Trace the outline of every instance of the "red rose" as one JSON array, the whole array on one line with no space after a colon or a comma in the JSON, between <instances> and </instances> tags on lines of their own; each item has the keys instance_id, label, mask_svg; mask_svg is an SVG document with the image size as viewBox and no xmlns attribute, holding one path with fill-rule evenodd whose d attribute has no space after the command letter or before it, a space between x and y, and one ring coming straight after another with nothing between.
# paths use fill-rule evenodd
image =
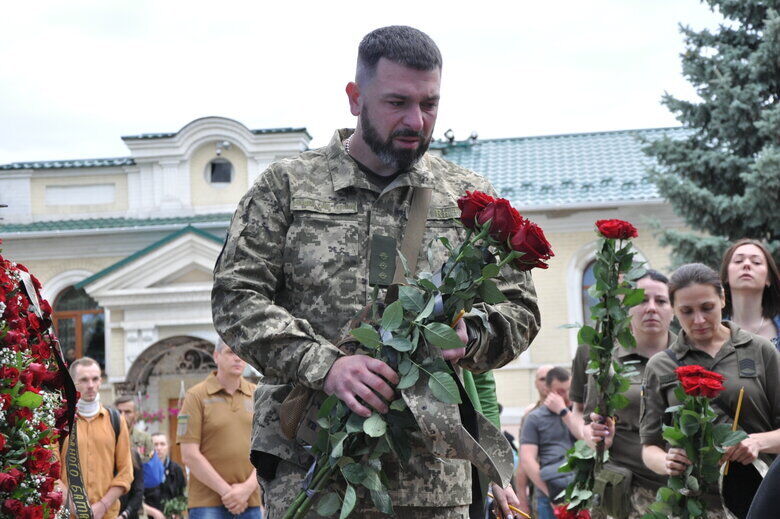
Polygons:
<instances>
[{"instance_id":1,"label":"red rose","mask_svg":"<svg viewBox=\"0 0 780 519\"><path fill-rule=\"evenodd\" d=\"M5 379L8 381L6 385L8 387L12 387L16 385L19 381L20 373L18 369L12 366L4 366L0 368L0 379Z\"/></svg>"},{"instance_id":2,"label":"red rose","mask_svg":"<svg viewBox=\"0 0 780 519\"><path fill-rule=\"evenodd\" d=\"M43 509L42 505L37 505L33 506L28 506L24 508L19 516L20 519L43 519Z\"/></svg>"},{"instance_id":3,"label":"red rose","mask_svg":"<svg viewBox=\"0 0 780 519\"><path fill-rule=\"evenodd\" d=\"M62 506L63 500L63 496L61 492L48 492L43 499L48 504L51 509L58 510Z\"/></svg>"},{"instance_id":4,"label":"red rose","mask_svg":"<svg viewBox=\"0 0 780 519\"><path fill-rule=\"evenodd\" d=\"M50 465L50 468L47 476L57 479L61 477L61 465L59 461L56 461Z\"/></svg>"},{"instance_id":5,"label":"red rose","mask_svg":"<svg viewBox=\"0 0 780 519\"><path fill-rule=\"evenodd\" d=\"M709 398L713 398L717 397L719 393L725 389L724 385L720 381L710 378L702 378L700 385L701 391L701 395Z\"/></svg>"},{"instance_id":6,"label":"red rose","mask_svg":"<svg viewBox=\"0 0 780 519\"><path fill-rule=\"evenodd\" d=\"M7 499L3 504L3 509L11 515L18 516L21 512L24 507L23 503L21 501L14 499Z\"/></svg>"},{"instance_id":7,"label":"red rose","mask_svg":"<svg viewBox=\"0 0 780 519\"><path fill-rule=\"evenodd\" d=\"M35 387L40 387L47 376L48 370L43 364L33 362L28 366L27 370L31 373L32 377L32 381L31 385Z\"/></svg>"},{"instance_id":8,"label":"red rose","mask_svg":"<svg viewBox=\"0 0 780 519\"><path fill-rule=\"evenodd\" d=\"M609 220L600 220L596 222L597 229L605 238L612 239L626 239L638 237L637 229L629 222L617 219L611 219Z\"/></svg>"},{"instance_id":9,"label":"red rose","mask_svg":"<svg viewBox=\"0 0 780 519\"><path fill-rule=\"evenodd\" d=\"M675 369L675 372L680 380L684 377L691 376L698 376L702 373L707 372L702 366L696 365L688 365L684 366L681 366Z\"/></svg>"},{"instance_id":10,"label":"red rose","mask_svg":"<svg viewBox=\"0 0 780 519\"><path fill-rule=\"evenodd\" d=\"M676 372L686 394L693 396L703 396L709 398L715 398L720 392L724 390L723 382L726 378L721 374L706 370L700 366L694 365L677 368Z\"/></svg>"},{"instance_id":11,"label":"red rose","mask_svg":"<svg viewBox=\"0 0 780 519\"><path fill-rule=\"evenodd\" d=\"M0 410L4 410L9 408L11 404L12 398L10 394L8 393L0 393Z\"/></svg>"},{"instance_id":12,"label":"red rose","mask_svg":"<svg viewBox=\"0 0 780 519\"><path fill-rule=\"evenodd\" d=\"M4 450L6 445L7 441L6 437L1 432L0 435L0 451Z\"/></svg>"},{"instance_id":13,"label":"red rose","mask_svg":"<svg viewBox=\"0 0 780 519\"><path fill-rule=\"evenodd\" d=\"M516 268L522 271L530 270L536 267L544 269L549 267L544 261L549 259L554 255L550 245L541 229L534 222L526 221L517 232L512 235L509 240L509 245L512 250L522 252L524 255L516 259L514 264Z\"/></svg>"},{"instance_id":14,"label":"red rose","mask_svg":"<svg viewBox=\"0 0 780 519\"><path fill-rule=\"evenodd\" d=\"M495 201L495 198L482 192L478 191L470 192L466 190L466 196L458 198L458 206L461 211L460 219L466 228L473 229L476 227L475 219L478 213L484 209L489 204Z\"/></svg>"},{"instance_id":15,"label":"red rose","mask_svg":"<svg viewBox=\"0 0 780 519\"><path fill-rule=\"evenodd\" d=\"M0 472L0 491L7 492L9 493L16 489L23 477L23 474L16 469L12 469L7 472Z\"/></svg>"},{"instance_id":16,"label":"red rose","mask_svg":"<svg viewBox=\"0 0 780 519\"><path fill-rule=\"evenodd\" d=\"M34 313L30 313L27 318L28 320L29 326L32 330L39 331L41 328L41 322L39 318Z\"/></svg>"},{"instance_id":17,"label":"red rose","mask_svg":"<svg viewBox=\"0 0 780 519\"><path fill-rule=\"evenodd\" d=\"M29 408L25 407L18 407L13 410L10 414L9 418L9 423L17 424L21 421L32 420L32 412Z\"/></svg>"},{"instance_id":18,"label":"red rose","mask_svg":"<svg viewBox=\"0 0 780 519\"><path fill-rule=\"evenodd\" d=\"M508 200L504 199L498 199L487 205L476 217L477 222L480 226L485 224L490 220L489 234L496 240L500 242L506 241L510 235L518 231L523 223L523 219L517 210L512 207Z\"/></svg>"}]
</instances>

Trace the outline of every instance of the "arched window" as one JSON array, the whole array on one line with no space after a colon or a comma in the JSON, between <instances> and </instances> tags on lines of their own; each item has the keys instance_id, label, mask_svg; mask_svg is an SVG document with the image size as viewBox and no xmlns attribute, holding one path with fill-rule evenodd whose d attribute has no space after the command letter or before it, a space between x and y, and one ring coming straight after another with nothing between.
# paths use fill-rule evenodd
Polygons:
<instances>
[{"instance_id":1,"label":"arched window","mask_svg":"<svg viewBox=\"0 0 780 519\"><path fill-rule=\"evenodd\" d=\"M100 364L101 368L105 368L105 339L104 330L105 326L103 310L98 306L97 302L88 295L84 289L80 289L70 286L62 291L56 298L53 307L53 322L65 359L68 364L74 360L86 356L93 358Z\"/></svg>"},{"instance_id":2,"label":"arched window","mask_svg":"<svg viewBox=\"0 0 780 519\"><path fill-rule=\"evenodd\" d=\"M582 276L581 293L583 324L593 326L594 322L591 318L591 307L599 302L588 293L588 289L595 284L594 268L596 261L592 259L583 270Z\"/></svg>"}]
</instances>

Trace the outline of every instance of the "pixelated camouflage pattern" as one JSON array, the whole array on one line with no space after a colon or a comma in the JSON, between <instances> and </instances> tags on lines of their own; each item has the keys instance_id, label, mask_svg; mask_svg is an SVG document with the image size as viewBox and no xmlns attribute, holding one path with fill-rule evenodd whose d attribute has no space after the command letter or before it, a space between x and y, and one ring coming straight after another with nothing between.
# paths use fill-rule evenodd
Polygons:
<instances>
[{"instance_id":1,"label":"pixelated camouflage pattern","mask_svg":"<svg viewBox=\"0 0 780 519\"><path fill-rule=\"evenodd\" d=\"M478 441L466 430L461 421L458 404L449 404L431 397L428 386L429 376L422 370L415 385L401 391L403 397L421 429L423 441L428 450L436 457L462 459L467 460L492 481L505 487L509 485L514 471L514 460L512 448L503 433L485 417L480 413L476 412ZM424 354L431 356L441 356L440 350L423 344ZM461 391L461 398L468 398L465 391Z\"/></svg>"},{"instance_id":2,"label":"pixelated camouflage pattern","mask_svg":"<svg viewBox=\"0 0 780 519\"><path fill-rule=\"evenodd\" d=\"M281 462L277 470L277 477L271 481L259 480L263 493L267 519L278 519L282 517L290 504L302 488L301 484L306 474L306 470L290 463ZM394 501L394 513L392 517L406 519L465 519L469 518L468 505L442 507L433 509L428 507L409 507L397 506ZM358 488L359 503L353 511L350 517L362 519L388 519L387 515L381 513L373 507L364 505L371 502L369 497L364 494L366 489ZM303 517L307 519L320 519L315 506Z\"/></svg>"},{"instance_id":3,"label":"pixelated camouflage pattern","mask_svg":"<svg viewBox=\"0 0 780 519\"><path fill-rule=\"evenodd\" d=\"M467 189L495 193L485 178L427 153L414 167L400 175L380 193L344 152L342 142L351 131L337 131L329 145L273 164L262 174L240 202L229 229L226 242L215 267L212 301L214 324L219 334L241 357L262 372L263 380L256 392L252 448L307 468L310 458L301 447L283 436L279 424L278 408L295 383L320 390L331 366L342 353L333 345L347 330L349 321L368 303L372 290L367 281L370 236L375 233L392 237L401 242L413 186L433 188L424 245L441 235L458 244L465 236L465 231L453 218L458 215L457 200ZM500 287L509 301L496 305L476 305L487 314L494 332L469 349L459 365L478 373L505 365L526 349L538 331L540 318L530 274L506 269ZM414 459L406 474L389 483L394 504L413 506L454 506L468 504L471 493L470 467L465 461L438 459L427 453L421 441L414 445ZM441 245L431 248L430 261L426 246L421 248L418 264L419 271L434 271L445 261L447 250Z\"/></svg>"}]
</instances>

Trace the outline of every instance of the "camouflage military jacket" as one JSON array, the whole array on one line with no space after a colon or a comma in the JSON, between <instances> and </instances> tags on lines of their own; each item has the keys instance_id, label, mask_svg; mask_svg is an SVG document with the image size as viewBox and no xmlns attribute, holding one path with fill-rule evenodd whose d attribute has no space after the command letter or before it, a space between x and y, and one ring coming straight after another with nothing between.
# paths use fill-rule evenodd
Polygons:
<instances>
[{"instance_id":1,"label":"camouflage military jacket","mask_svg":"<svg viewBox=\"0 0 780 519\"><path fill-rule=\"evenodd\" d=\"M321 390L330 367L342 353L334 346L349 321L371 300L371 289L367 282L370 237L376 233L394 237L400 244L414 186L433 188L425 237L417 269L431 271L443 263L447 251L441 246L427 250L431 241L441 235L458 244L465 236L465 229L458 224L457 198L474 188L493 194L493 188L483 177L428 153L379 193L345 152L342 141L352 132L340 129L326 147L271 164L242 199L231 222L226 242L215 268L212 304L215 327L224 340L243 358L261 371L264 377L256 392L252 448L306 467L310 461L303 450L280 433L278 407L295 383ZM494 332L470 347L459 365L475 372L485 371L507 364L525 350L537 332L540 320L531 275L507 269L500 287L509 300L496 306L479 305L488 315ZM469 503L471 494L470 467L464 460L441 460L417 452L411 473L390 475L391 496L395 504L411 506L454 506Z\"/></svg>"}]
</instances>

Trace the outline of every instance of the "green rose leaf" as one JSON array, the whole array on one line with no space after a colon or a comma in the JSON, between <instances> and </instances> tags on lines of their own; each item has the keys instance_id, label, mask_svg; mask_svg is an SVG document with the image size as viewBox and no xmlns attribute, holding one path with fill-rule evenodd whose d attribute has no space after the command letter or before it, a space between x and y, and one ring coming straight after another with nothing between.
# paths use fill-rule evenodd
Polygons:
<instances>
[{"instance_id":1,"label":"green rose leaf","mask_svg":"<svg viewBox=\"0 0 780 519\"><path fill-rule=\"evenodd\" d=\"M371 349L376 349L380 347L381 343L380 337L377 331L367 324L362 324L359 328L351 330L350 334L358 340L363 345Z\"/></svg>"},{"instance_id":2,"label":"green rose leaf","mask_svg":"<svg viewBox=\"0 0 780 519\"><path fill-rule=\"evenodd\" d=\"M346 519L355 507L357 498L355 490L353 486L348 484L345 493L339 517L339 519Z\"/></svg>"},{"instance_id":3,"label":"green rose leaf","mask_svg":"<svg viewBox=\"0 0 780 519\"><path fill-rule=\"evenodd\" d=\"M367 418L363 424L363 431L368 435L372 437L379 437L384 435L386 431L387 426L385 421L378 413L374 412L371 416Z\"/></svg>"},{"instance_id":4,"label":"green rose leaf","mask_svg":"<svg viewBox=\"0 0 780 519\"><path fill-rule=\"evenodd\" d=\"M379 511L385 514L389 515L393 515L393 509L390 497L388 492L384 491L374 491L370 491L371 498L374 504Z\"/></svg>"},{"instance_id":5,"label":"green rose leaf","mask_svg":"<svg viewBox=\"0 0 780 519\"><path fill-rule=\"evenodd\" d=\"M347 465L342 468L342 474L346 480L350 483L355 484L359 484L363 480L365 475L365 471L363 467L357 463L353 463L348 465Z\"/></svg>"},{"instance_id":6,"label":"green rose leaf","mask_svg":"<svg viewBox=\"0 0 780 519\"><path fill-rule=\"evenodd\" d=\"M342 431L335 434L331 436L331 441L332 447L330 457L334 459L340 459L343 455L343 445L345 440L347 436L347 432Z\"/></svg>"},{"instance_id":7,"label":"green rose leaf","mask_svg":"<svg viewBox=\"0 0 780 519\"><path fill-rule=\"evenodd\" d=\"M481 283L479 288L478 293L483 301L488 304L495 304L503 302L507 300L505 296L498 288L495 282L489 279L487 279Z\"/></svg>"},{"instance_id":8,"label":"green rose leaf","mask_svg":"<svg viewBox=\"0 0 780 519\"><path fill-rule=\"evenodd\" d=\"M457 385L452 376L444 372L432 372L428 384L429 387L436 398L443 402L451 404L460 404L461 400Z\"/></svg>"},{"instance_id":9,"label":"green rose leaf","mask_svg":"<svg viewBox=\"0 0 780 519\"><path fill-rule=\"evenodd\" d=\"M377 472L372 468L368 467L364 467L364 478L360 482L363 486L370 490L377 491L383 490L383 486L381 482L380 478Z\"/></svg>"},{"instance_id":10,"label":"green rose leaf","mask_svg":"<svg viewBox=\"0 0 780 519\"><path fill-rule=\"evenodd\" d=\"M636 345L636 340L631 331L630 328L626 328L618 334L618 341L620 345L629 350L635 349Z\"/></svg>"},{"instance_id":11,"label":"green rose leaf","mask_svg":"<svg viewBox=\"0 0 780 519\"><path fill-rule=\"evenodd\" d=\"M623 305L626 307L631 307L636 305L640 303L644 300L644 289L632 289L623 299Z\"/></svg>"},{"instance_id":12,"label":"green rose leaf","mask_svg":"<svg viewBox=\"0 0 780 519\"><path fill-rule=\"evenodd\" d=\"M399 299L404 309L413 313L416 315L420 313L425 307L425 301L422 293L418 288L406 285L399 288Z\"/></svg>"},{"instance_id":13,"label":"green rose leaf","mask_svg":"<svg viewBox=\"0 0 780 519\"><path fill-rule=\"evenodd\" d=\"M346 433L352 433L359 432L363 431L363 425L366 418L363 417L352 412L347 420L346 425Z\"/></svg>"},{"instance_id":14,"label":"green rose leaf","mask_svg":"<svg viewBox=\"0 0 780 519\"><path fill-rule=\"evenodd\" d=\"M341 501L338 495L334 491L324 495L319 501L316 510L319 515L325 517L333 515L337 511L338 511L341 505Z\"/></svg>"},{"instance_id":15,"label":"green rose leaf","mask_svg":"<svg viewBox=\"0 0 780 519\"><path fill-rule=\"evenodd\" d=\"M685 438L685 434L677 428L666 426L664 426L662 435L671 445L675 446L679 446L681 441Z\"/></svg>"},{"instance_id":16,"label":"green rose leaf","mask_svg":"<svg viewBox=\"0 0 780 519\"><path fill-rule=\"evenodd\" d=\"M400 390L408 388L413 386L417 381L419 377L419 368L415 364L410 362L409 366L409 370L401 378L396 388Z\"/></svg>"},{"instance_id":17,"label":"green rose leaf","mask_svg":"<svg viewBox=\"0 0 780 519\"><path fill-rule=\"evenodd\" d=\"M391 410L399 411L403 411L407 408L407 404L403 398L401 398L394 400L389 406Z\"/></svg>"},{"instance_id":18,"label":"green rose leaf","mask_svg":"<svg viewBox=\"0 0 780 519\"><path fill-rule=\"evenodd\" d=\"M699 416L695 413L691 411L685 410L680 417L680 427L682 432L688 437L692 437L699 431L700 427Z\"/></svg>"},{"instance_id":19,"label":"green rose leaf","mask_svg":"<svg viewBox=\"0 0 780 519\"><path fill-rule=\"evenodd\" d=\"M433 312L435 305L435 299L432 295L428 300L425 306L415 319L414 322L418 323L429 317Z\"/></svg>"},{"instance_id":20,"label":"green rose leaf","mask_svg":"<svg viewBox=\"0 0 780 519\"><path fill-rule=\"evenodd\" d=\"M331 411L336 404L340 399L334 394L327 397L321 405L317 413L317 418L323 418L329 415Z\"/></svg>"},{"instance_id":21,"label":"green rose leaf","mask_svg":"<svg viewBox=\"0 0 780 519\"><path fill-rule=\"evenodd\" d=\"M624 277L626 280L633 281L640 278L646 274L647 270L644 266L637 266L632 269L627 273L626 273Z\"/></svg>"},{"instance_id":22,"label":"green rose leaf","mask_svg":"<svg viewBox=\"0 0 780 519\"><path fill-rule=\"evenodd\" d=\"M728 447L734 445L747 438L747 434L743 431L732 431L730 426L726 424L718 424L713 427L713 438L716 445L723 447Z\"/></svg>"},{"instance_id":23,"label":"green rose leaf","mask_svg":"<svg viewBox=\"0 0 780 519\"><path fill-rule=\"evenodd\" d=\"M411 369L412 363L408 355L401 355L401 359L398 365L398 370L401 375L405 375Z\"/></svg>"},{"instance_id":24,"label":"green rose leaf","mask_svg":"<svg viewBox=\"0 0 780 519\"><path fill-rule=\"evenodd\" d=\"M385 308L381 321L381 327L390 332L397 330L401 325L403 321L403 307L400 301L395 301Z\"/></svg>"},{"instance_id":25,"label":"green rose leaf","mask_svg":"<svg viewBox=\"0 0 780 519\"><path fill-rule=\"evenodd\" d=\"M481 274L486 279L496 277L499 273L500 269L496 263L490 263L483 267Z\"/></svg>"},{"instance_id":26,"label":"green rose leaf","mask_svg":"<svg viewBox=\"0 0 780 519\"><path fill-rule=\"evenodd\" d=\"M700 487L699 488L699 483L697 479L693 475L689 475L686 479L686 487L693 491L698 491Z\"/></svg>"},{"instance_id":27,"label":"green rose leaf","mask_svg":"<svg viewBox=\"0 0 780 519\"><path fill-rule=\"evenodd\" d=\"M579 343L584 344L590 344L588 345L596 344L597 340L597 334L596 330L592 326L585 325L580 328L578 335L578 339Z\"/></svg>"},{"instance_id":28,"label":"green rose leaf","mask_svg":"<svg viewBox=\"0 0 780 519\"><path fill-rule=\"evenodd\" d=\"M26 407L32 409L39 407L42 403L43 399L42 395L29 391L27 391L16 398L15 402L18 406L22 407Z\"/></svg>"},{"instance_id":29,"label":"green rose leaf","mask_svg":"<svg viewBox=\"0 0 780 519\"><path fill-rule=\"evenodd\" d=\"M615 409L622 409L629 405L630 402L626 396L620 393L616 393L611 396L610 401L610 405Z\"/></svg>"},{"instance_id":30,"label":"green rose leaf","mask_svg":"<svg viewBox=\"0 0 780 519\"><path fill-rule=\"evenodd\" d=\"M695 518L695 517L699 517L703 516L704 510L701 502L696 499L691 498L687 500L687 509L691 516Z\"/></svg>"},{"instance_id":31,"label":"green rose leaf","mask_svg":"<svg viewBox=\"0 0 780 519\"><path fill-rule=\"evenodd\" d=\"M412 350L414 346L411 341L405 338L401 337L397 337L385 342L386 345L400 352L408 352Z\"/></svg>"},{"instance_id":32,"label":"green rose leaf","mask_svg":"<svg viewBox=\"0 0 780 519\"><path fill-rule=\"evenodd\" d=\"M419 279L417 282L418 286L419 286L425 290L430 293L435 293L438 289L435 284L431 281L427 279Z\"/></svg>"},{"instance_id":33,"label":"green rose leaf","mask_svg":"<svg viewBox=\"0 0 780 519\"><path fill-rule=\"evenodd\" d=\"M425 324L423 333L428 342L442 349L462 348L466 346L460 339L454 329L443 323L430 323L426 325Z\"/></svg>"}]
</instances>

